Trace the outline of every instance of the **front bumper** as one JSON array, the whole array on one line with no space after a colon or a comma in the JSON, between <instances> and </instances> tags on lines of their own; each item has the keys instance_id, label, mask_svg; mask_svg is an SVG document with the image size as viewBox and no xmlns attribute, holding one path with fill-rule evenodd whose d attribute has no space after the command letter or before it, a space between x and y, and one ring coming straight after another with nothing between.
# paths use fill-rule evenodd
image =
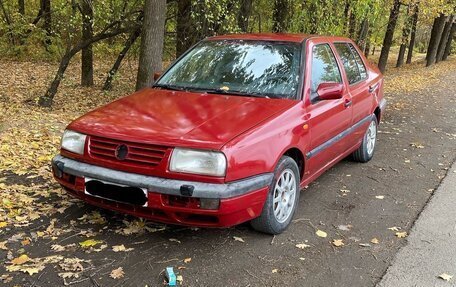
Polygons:
<instances>
[{"instance_id":1,"label":"front bumper","mask_svg":"<svg viewBox=\"0 0 456 287\"><path fill-rule=\"evenodd\" d=\"M54 176L59 183L63 186L73 195L91 204L108 209L114 210L166 223L207 227L226 227L236 225L254 218L260 215L273 177L273 173L267 173L241 180L224 184L197 182L167 179L119 171L76 161L57 154L52 161L52 165ZM144 188L148 191L148 202L147 207L137 206L92 196L85 193L85 177L97 180L135 187ZM220 200L219 208L215 210L184 206L177 206L172 204L171 198L177 199L181 202L203 199L216 199ZM182 186L193 186L193 195L183 194Z\"/></svg>"}]
</instances>

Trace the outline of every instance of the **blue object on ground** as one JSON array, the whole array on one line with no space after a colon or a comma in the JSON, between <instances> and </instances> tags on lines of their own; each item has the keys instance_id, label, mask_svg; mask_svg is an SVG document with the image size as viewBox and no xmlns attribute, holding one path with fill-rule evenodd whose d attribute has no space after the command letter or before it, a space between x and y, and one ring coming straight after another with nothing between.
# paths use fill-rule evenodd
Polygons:
<instances>
[{"instance_id":1,"label":"blue object on ground","mask_svg":"<svg viewBox=\"0 0 456 287\"><path fill-rule=\"evenodd\" d=\"M177 286L177 283L176 276L173 270L173 267L167 267L166 269L166 273L165 273L167 281L168 281L168 286Z\"/></svg>"}]
</instances>

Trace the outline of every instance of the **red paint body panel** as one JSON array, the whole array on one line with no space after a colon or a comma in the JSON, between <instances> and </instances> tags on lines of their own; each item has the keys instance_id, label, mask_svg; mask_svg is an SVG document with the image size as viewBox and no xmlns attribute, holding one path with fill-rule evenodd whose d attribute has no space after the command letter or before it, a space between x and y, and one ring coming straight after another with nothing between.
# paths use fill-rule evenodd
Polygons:
<instances>
[{"instance_id":1,"label":"red paint body panel","mask_svg":"<svg viewBox=\"0 0 456 287\"><path fill-rule=\"evenodd\" d=\"M78 155L62 150L61 154L79 161L118 170L166 178L215 183L230 182L273 171L280 158L290 149L298 150L304 160L301 182L301 186L307 185L330 167L355 150L360 144L368 123L360 125L350 133L309 158L310 153L377 111L383 98L383 77L377 68L370 64L358 49L369 77L353 85L349 85L343 66L333 43L343 41L356 45L348 38L285 34L245 34L211 37L210 41L234 39L243 40L284 41L303 43L303 71L300 98L295 100L246 97L175 91L152 88L145 89L86 114L69 125L68 129L103 138L146 145L150 144L162 146L167 150L163 158L155 167L140 167L116 161L102 160L90 156L87 143L84 155ZM268 191L268 186L242 196L221 200L220 209L216 211L179 208L164 205L162 195L150 191L148 209L140 208L91 197L84 194L81 186L65 186L75 195L92 204L168 223L215 227L230 226L252 219L260 214ZM343 81L343 98L310 103L310 84L311 58L313 45L328 43L336 57ZM169 172L168 166L173 147L182 147L222 151L227 159L226 177L215 177ZM196 222L184 217L192 214L215 217L216 222ZM157 210L160 215L154 214Z\"/></svg>"}]
</instances>

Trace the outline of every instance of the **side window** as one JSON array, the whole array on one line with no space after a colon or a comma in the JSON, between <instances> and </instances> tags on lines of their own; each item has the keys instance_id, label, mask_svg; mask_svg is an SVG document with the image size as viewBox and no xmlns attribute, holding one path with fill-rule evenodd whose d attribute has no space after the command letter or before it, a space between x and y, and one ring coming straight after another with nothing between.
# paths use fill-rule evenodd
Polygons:
<instances>
[{"instance_id":1,"label":"side window","mask_svg":"<svg viewBox=\"0 0 456 287\"><path fill-rule=\"evenodd\" d=\"M351 84L356 83L362 79L360 73L358 66L358 65L352 52L350 48L347 43L335 43L335 46L338 53L343 63L343 65L350 85Z\"/></svg>"},{"instance_id":2,"label":"side window","mask_svg":"<svg viewBox=\"0 0 456 287\"><path fill-rule=\"evenodd\" d=\"M320 84L326 82L331 82L342 83L341 76L335 57L328 44L320 44L313 47L312 53L311 76L311 94L310 98L312 102L318 98L317 89Z\"/></svg>"},{"instance_id":3,"label":"side window","mask_svg":"<svg viewBox=\"0 0 456 287\"><path fill-rule=\"evenodd\" d=\"M367 78L367 74L366 69L362 60L361 57L358 52L352 44L348 44L353 54L359 70L361 79L362 80L366 78Z\"/></svg>"}]
</instances>

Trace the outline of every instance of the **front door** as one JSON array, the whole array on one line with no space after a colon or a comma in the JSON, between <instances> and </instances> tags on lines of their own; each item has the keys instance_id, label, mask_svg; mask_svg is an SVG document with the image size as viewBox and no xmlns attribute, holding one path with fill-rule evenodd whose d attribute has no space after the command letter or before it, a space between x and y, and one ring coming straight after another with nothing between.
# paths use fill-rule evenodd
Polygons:
<instances>
[{"instance_id":1,"label":"front door","mask_svg":"<svg viewBox=\"0 0 456 287\"><path fill-rule=\"evenodd\" d=\"M308 166L307 172L312 175L323 171L343 153L346 149L343 136L351 124L352 118L351 99L345 84L342 98L331 100L320 100L317 93L317 89L320 84L330 82L343 83L342 76L335 57L334 52L330 44L320 41L314 40L308 47L308 55L312 55L307 60L307 65L308 69L305 86L304 98L311 138L310 147L306 153L307 164Z\"/></svg>"}]
</instances>

